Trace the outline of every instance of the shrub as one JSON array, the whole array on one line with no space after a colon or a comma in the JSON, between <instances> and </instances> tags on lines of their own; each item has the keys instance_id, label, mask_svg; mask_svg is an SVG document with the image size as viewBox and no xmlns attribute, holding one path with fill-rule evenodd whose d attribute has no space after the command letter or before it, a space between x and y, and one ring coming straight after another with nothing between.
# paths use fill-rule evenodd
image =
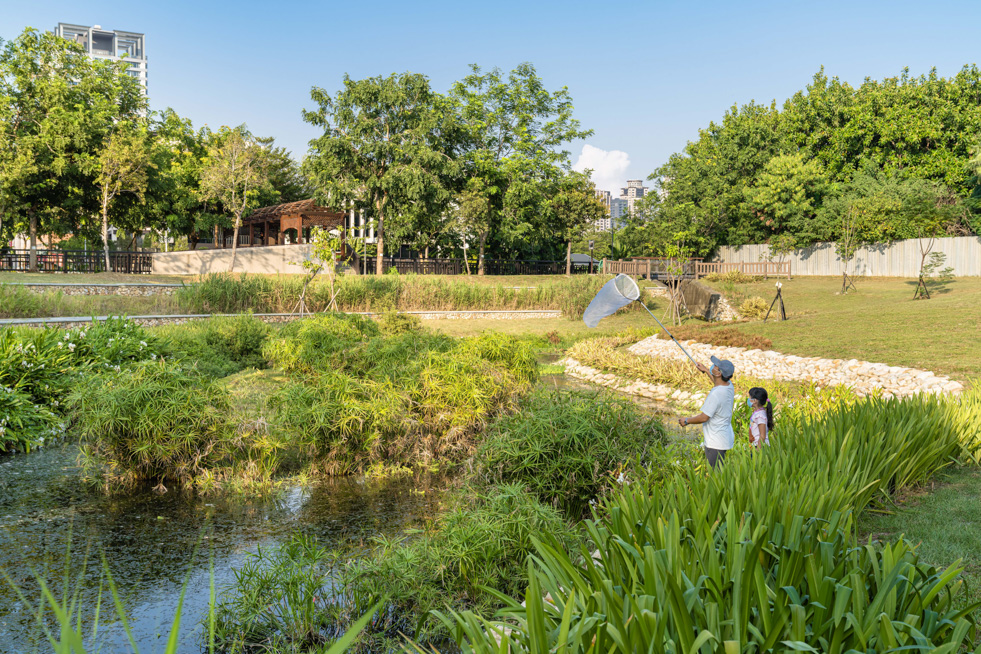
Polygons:
<instances>
[{"instance_id":1,"label":"shrub","mask_svg":"<svg viewBox=\"0 0 981 654\"><path fill-rule=\"evenodd\" d=\"M285 369L299 371L303 377L289 384L271 398L279 425L319 458L325 471L334 474L361 471L377 463L407 464L430 459L460 460L469 454L474 445L474 437L497 412L511 410L538 375L534 353L528 345L510 336L488 334L456 343L448 337L425 330L403 333L385 339L373 322L353 316L321 316L283 330L267 345L267 353Z\"/></svg>"},{"instance_id":2,"label":"shrub","mask_svg":"<svg viewBox=\"0 0 981 654\"><path fill-rule=\"evenodd\" d=\"M387 597L390 610L382 612L370 628L371 636L362 646L365 651L384 651L386 637L394 639L404 634L422 641L437 641L446 635L438 623L430 619L429 611L448 606L474 608L482 612L500 605L500 598L488 589L513 596L528 580L527 556L533 551L533 540L546 533L567 547L577 542L571 529L554 509L541 504L518 483L483 489L463 486L446 498L444 511L431 522L419 537L409 540L381 541L369 556L356 560L341 572L340 584L346 598L353 600L346 610L356 616L365 607Z\"/></svg>"},{"instance_id":3,"label":"shrub","mask_svg":"<svg viewBox=\"0 0 981 654\"><path fill-rule=\"evenodd\" d=\"M78 357L73 352L83 341L62 339L62 331L54 329L28 329L19 330L0 329L0 385L25 394L33 403L47 405L55 409L79 373L75 370ZM84 337L84 331L74 333Z\"/></svg>"},{"instance_id":4,"label":"shrub","mask_svg":"<svg viewBox=\"0 0 981 654\"><path fill-rule=\"evenodd\" d=\"M711 282L720 282L732 284L742 283L742 284L758 282L761 278L757 276L753 276L737 270L721 273L714 272L707 274L704 279Z\"/></svg>"},{"instance_id":5,"label":"shrub","mask_svg":"<svg viewBox=\"0 0 981 654\"><path fill-rule=\"evenodd\" d=\"M391 336L420 330L422 326L421 320L415 315L390 311L383 313L379 321L379 325L383 334Z\"/></svg>"},{"instance_id":6,"label":"shrub","mask_svg":"<svg viewBox=\"0 0 981 654\"><path fill-rule=\"evenodd\" d=\"M205 327L204 339L214 352L227 353L230 359L242 369L251 367L260 369L265 367L265 360L262 354L262 348L272 329L265 323L248 314L234 317L219 317L210 319Z\"/></svg>"},{"instance_id":7,"label":"shrub","mask_svg":"<svg viewBox=\"0 0 981 654\"><path fill-rule=\"evenodd\" d=\"M752 297L747 299L740 305L739 312L742 317L752 319L760 320L764 319L769 308L769 303L764 299L760 297Z\"/></svg>"},{"instance_id":8,"label":"shrub","mask_svg":"<svg viewBox=\"0 0 981 654\"><path fill-rule=\"evenodd\" d=\"M45 441L63 434L64 426L53 413L43 406L35 405L28 395L0 385L0 454L10 451L30 452L34 448L43 445Z\"/></svg>"},{"instance_id":9,"label":"shrub","mask_svg":"<svg viewBox=\"0 0 981 654\"><path fill-rule=\"evenodd\" d=\"M336 313L332 313L290 322L282 326L276 336L267 340L262 353L273 365L286 371L311 374L334 369L342 369L348 365L348 352L369 339L380 335L380 329L375 322L366 317Z\"/></svg>"},{"instance_id":10,"label":"shrub","mask_svg":"<svg viewBox=\"0 0 981 654\"><path fill-rule=\"evenodd\" d=\"M57 304L61 299L61 293L49 296L35 293L20 285L12 285L0 283L0 318L26 318L41 317L51 315L48 306L53 299Z\"/></svg>"},{"instance_id":11,"label":"shrub","mask_svg":"<svg viewBox=\"0 0 981 654\"><path fill-rule=\"evenodd\" d=\"M78 431L83 440L83 452L86 471L103 471L107 480L125 483L152 481L161 484L173 481L185 486L190 485L196 476L206 469L218 465L227 453L225 446L232 436L227 391L221 386L175 363L151 360L99 376L84 376L68 399L69 406L77 420Z\"/></svg>"},{"instance_id":12,"label":"shrub","mask_svg":"<svg viewBox=\"0 0 981 654\"><path fill-rule=\"evenodd\" d=\"M649 451L659 450L666 440L666 431L660 421L644 413L631 401L606 395L539 390L521 405L521 411L497 420L475 456L475 467L481 476L494 483L518 483L529 489L541 502L554 506L573 518L581 518L608 487L623 465L635 457L647 457Z\"/></svg>"}]
</instances>

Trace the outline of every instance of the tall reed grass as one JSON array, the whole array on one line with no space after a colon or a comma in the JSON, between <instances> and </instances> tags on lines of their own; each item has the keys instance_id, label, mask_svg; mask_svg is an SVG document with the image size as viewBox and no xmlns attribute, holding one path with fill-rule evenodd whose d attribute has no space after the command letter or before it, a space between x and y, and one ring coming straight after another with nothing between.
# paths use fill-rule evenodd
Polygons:
<instances>
[{"instance_id":1,"label":"tall reed grass","mask_svg":"<svg viewBox=\"0 0 981 654\"><path fill-rule=\"evenodd\" d=\"M508 288L505 280L498 286L475 284L458 279L409 275L375 276L347 275L337 279L337 305L342 311L369 312L428 310L487 310L558 309L571 319L578 319L607 278L603 276L580 276L541 283L536 288L524 289ZM302 279L295 277L275 277L248 275L208 274L199 281L180 290L178 299L184 310L194 313L236 313L250 311L261 313L290 312L295 310L302 288ZM329 303L329 289L326 283L315 280L307 290L306 303L311 311L323 311Z\"/></svg>"},{"instance_id":2,"label":"tall reed grass","mask_svg":"<svg viewBox=\"0 0 981 654\"><path fill-rule=\"evenodd\" d=\"M512 599L494 623L469 612L439 614L466 652L529 651L677 651L750 652L783 650L844 652L913 649L954 652L975 642L974 606L960 601L959 565L940 570L921 563L908 543L858 546L851 516L894 492L922 482L960 455L977 429L977 396L964 402L923 397L900 400L871 399L835 409L823 416L785 419L769 447L754 455L733 453L721 469L708 475L698 466L684 466L659 487L626 487L611 498L587 525L588 545L573 551L543 537L537 544L524 605Z\"/></svg>"}]
</instances>

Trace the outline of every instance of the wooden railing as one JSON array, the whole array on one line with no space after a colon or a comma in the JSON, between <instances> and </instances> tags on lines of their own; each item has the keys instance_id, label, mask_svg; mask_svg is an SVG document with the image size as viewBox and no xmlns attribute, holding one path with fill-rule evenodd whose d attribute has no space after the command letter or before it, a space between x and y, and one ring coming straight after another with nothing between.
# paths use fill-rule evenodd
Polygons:
<instances>
[{"instance_id":1,"label":"wooden railing","mask_svg":"<svg viewBox=\"0 0 981 654\"><path fill-rule=\"evenodd\" d=\"M103 251L55 250L42 250L37 251L37 269L42 272L83 273L94 273L106 271L105 258ZM152 270L152 254L147 252L123 251L109 251L109 270L116 273L133 274L150 274ZM0 270L28 272L30 265L30 250L14 250L0 250Z\"/></svg>"},{"instance_id":2,"label":"wooden railing","mask_svg":"<svg viewBox=\"0 0 981 654\"><path fill-rule=\"evenodd\" d=\"M602 272L608 274L624 274L642 277L652 280L665 280L670 278L679 279L693 279L696 275L696 266L702 259L693 259L683 262L676 259L662 258L648 258L627 261L623 260L610 260L604 259L602 263Z\"/></svg>"},{"instance_id":3,"label":"wooden railing","mask_svg":"<svg viewBox=\"0 0 981 654\"><path fill-rule=\"evenodd\" d=\"M405 259L385 257L383 261L383 272L394 268L401 274L410 273L428 275L458 275L467 273L463 259ZM566 273L566 261L540 261L485 259L485 275L559 275ZM591 271L588 263L572 263L572 274L587 274ZM369 274L373 274L376 269L376 257L367 257L364 263ZM469 268L471 274L478 274L478 261L470 259ZM598 263L592 267L593 273L598 271Z\"/></svg>"},{"instance_id":4,"label":"wooden railing","mask_svg":"<svg viewBox=\"0 0 981 654\"><path fill-rule=\"evenodd\" d=\"M791 275L791 262L771 262L763 261L759 262L727 263L723 262L700 262L696 264L696 276L700 278L713 273L724 274L730 272L740 272L748 275L768 277L773 276L784 276L789 279Z\"/></svg>"}]
</instances>

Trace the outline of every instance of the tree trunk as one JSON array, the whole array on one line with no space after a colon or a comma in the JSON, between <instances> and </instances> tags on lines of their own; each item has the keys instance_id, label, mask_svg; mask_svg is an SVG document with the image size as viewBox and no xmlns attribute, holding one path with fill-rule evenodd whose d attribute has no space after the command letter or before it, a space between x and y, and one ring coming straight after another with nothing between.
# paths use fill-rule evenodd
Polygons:
<instances>
[{"instance_id":1,"label":"tree trunk","mask_svg":"<svg viewBox=\"0 0 981 654\"><path fill-rule=\"evenodd\" d=\"M427 260L429 259L429 245L426 245L424 249L424 256L423 258Z\"/></svg>"},{"instance_id":2,"label":"tree trunk","mask_svg":"<svg viewBox=\"0 0 981 654\"><path fill-rule=\"evenodd\" d=\"M379 211L376 233L376 249L377 253L376 258L376 275L382 275L384 271L384 220L381 211Z\"/></svg>"},{"instance_id":3,"label":"tree trunk","mask_svg":"<svg viewBox=\"0 0 981 654\"><path fill-rule=\"evenodd\" d=\"M567 276L571 276L572 270L571 260L572 248L572 244L570 239L567 243L566 274Z\"/></svg>"},{"instance_id":4,"label":"tree trunk","mask_svg":"<svg viewBox=\"0 0 981 654\"><path fill-rule=\"evenodd\" d=\"M485 263L484 259L485 251L485 246L487 237L487 233L482 233L480 239L479 249L478 264L478 275L481 276L485 275Z\"/></svg>"},{"instance_id":5,"label":"tree trunk","mask_svg":"<svg viewBox=\"0 0 981 654\"><path fill-rule=\"evenodd\" d=\"M37 272L37 254L36 247L38 223L36 213L33 209L29 212L30 218L29 230L30 240L29 267L29 272Z\"/></svg>"},{"instance_id":6,"label":"tree trunk","mask_svg":"<svg viewBox=\"0 0 981 654\"><path fill-rule=\"evenodd\" d=\"M232 273L236 262L237 248L238 239L241 223L241 216L239 213L236 217L233 233L232 254L229 272Z\"/></svg>"},{"instance_id":7,"label":"tree trunk","mask_svg":"<svg viewBox=\"0 0 981 654\"><path fill-rule=\"evenodd\" d=\"M105 270L107 273L111 271L108 240L108 223L107 212L104 204L103 209L101 231L103 243L103 249L105 264Z\"/></svg>"}]
</instances>

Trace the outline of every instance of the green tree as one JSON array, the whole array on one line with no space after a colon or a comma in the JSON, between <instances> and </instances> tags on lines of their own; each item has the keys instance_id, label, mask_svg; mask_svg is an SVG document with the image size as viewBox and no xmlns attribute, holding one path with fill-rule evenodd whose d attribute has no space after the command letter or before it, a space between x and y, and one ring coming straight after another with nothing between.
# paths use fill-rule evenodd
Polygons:
<instances>
[{"instance_id":1,"label":"green tree","mask_svg":"<svg viewBox=\"0 0 981 654\"><path fill-rule=\"evenodd\" d=\"M454 163L443 134L450 116L442 97L431 90L428 79L424 75L405 73L354 81L345 74L342 89L332 98L323 88L313 87L311 96L318 106L317 110L303 112L304 121L323 129L323 135L311 141L311 153L305 163L306 169L314 181L320 200L341 209L357 206L370 208L376 231L378 254L375 271L381 275L386 234L390 223L411 215L416 204L433 206L450 200L445 178L452 170Z\"/></svg>"},{"instance_id":2,"label":"green tree","mask_svg":"<svg viewBox=\"0 0 981 654\"><path fill-rule=\"evenodd\" d=\"M108 141L99 158L99 167L95 182L100 194L101 233L104 252L106 271L111 271L108 240L109 214L113 202L121 193L132 193L142 201L147 186L148 168L153 166L150 156L146 133L142 126L121 122L108 137Z\"/></svg>"},{"instance_id":3,"label":"green tree","mask_svg":"<svg viewBox=\"0 0 981 654\"><path fill-rule=\"evenodd\" d=\"M497 67L484 73L478 65L471 65L471 74L453 85L450 94L460 119L459 150L463 177L466 181L459 189L461 201L467 198L473 211L461 213L479 247L478 274L485 274L484 260L489 240L494 237L503 244L514 244L517 240L561 232L561 226L543 224L539 219L549 215L549 193L569 163L569 153L561 148L568 142L592 135L592 130L583 130L573 115L572 99L566 87L554 92L548 91L531 63L523 63L506 75Z\"/></svg>"},{"instance_id":4,"label":"green tree","mask_svg":"<svg viewBox=\"0 0 981 654\"><path fill-rule=\"evenodd\" d=\"M583 235L588 227L607 215L605 206L596 196L594 183L589 179L590 170L583 173L571 171L565 174L559 182L558 187L551 199L551 208L555 215L556 222L567 244L566 257L566 275L572 275L572 262L571 258L573 241Z\"/></svg>"},{"instance_id":5,"label":"green tree","mask_svg":"<svg viewBox=\"0 0 981 654\"><path fill-rule=\"evenodd\" d=\"M233 129L223 127L208 146L208 153L201 175L200 189L203 198L220 203L234 215L232 255L229 271L233 271L236 259L238 239L243 217L256 205L261 194L269 185L267 170L267 149L250 134L246 127L242 125Z\"/></svg>"},{"instance_id":6,"label":"green tree","mask_svg":"<svg viewBox=\"0 0 981 654\"><path fill-rule=\"evenodd\" d=\"M1 44L0 59L0 203L6 214L10 233L29 233L31 244L30 269L36 270L36 240L43 233L77 231L88 217L97 215L99 203L93 182L107 138L117 122L138 119L146 105L137 80L126 73L127 63L89 59L81 46L51 34L28 28L15 40Z\"/></svg>"},{"instance_id":7,"label":"green tree","mask_svg":"<svg viewBox=\"0 0 981 654\"><path fill-rule=\"evenodd\" d=\"M745 200L751 212L763 224L762 231L769 236L787 234L793 236L795 247L803 247L811 243L828 238L830 230L823 222L820 210L824 197L828 194L830 185L818 162L805 160L801 154L775 156L767 162L751 186L745 189Z\"/></svg>"}]
</instances>

